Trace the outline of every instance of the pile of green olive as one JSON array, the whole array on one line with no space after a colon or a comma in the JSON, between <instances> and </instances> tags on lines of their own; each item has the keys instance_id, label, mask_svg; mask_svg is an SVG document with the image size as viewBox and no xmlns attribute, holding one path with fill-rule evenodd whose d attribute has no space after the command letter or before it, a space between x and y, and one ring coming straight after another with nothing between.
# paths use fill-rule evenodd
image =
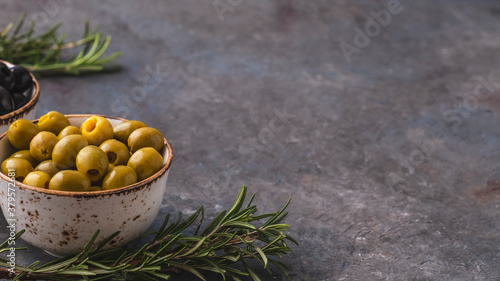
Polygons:
<instances>
[{"instance_id":1,"label":"pile of green olive","mask_svg":"<svg viewBox=\"0 0 500 281\"><path fill-rule=\"evenodd\" d=\"M36 124L25 119L18 119L10 125L7 135L10 143L18 151L13 154L1 164L1 171L5 174L14 171L16 180L35 187L67 191L95 191L121 188L141 181L151 176L161 169L163 165L163 159L160 153L164 146L164 136L157 130L147 126L142 122L133 120L120 123L114 127L106 118L99 116L91 116L79 128L71 125L69 120L63 115L55 111L51 111L41 117Z\"/></svg>"}]
</instances>

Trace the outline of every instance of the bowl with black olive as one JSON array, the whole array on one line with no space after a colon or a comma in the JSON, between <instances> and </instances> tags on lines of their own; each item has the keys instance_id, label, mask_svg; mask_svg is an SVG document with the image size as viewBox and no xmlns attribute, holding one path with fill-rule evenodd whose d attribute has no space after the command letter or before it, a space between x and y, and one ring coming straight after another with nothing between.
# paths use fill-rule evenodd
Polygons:
<instances>
[{"instance_id":1,"label":"bowl with black olive","mask_svg":"<svg viewBox=\"0 0 500 281\"><path fill-rule=\"evenodd\" d=\"M11 123L20 118L31 120L35 118L36 107L40 94L40 87L38 82L34 76L24 67L12 64L8 62L0 60L0 134L6 131Z\"/></svg>"},{"instance_id":2,"label":"bowl with black olive","mask_svg":"<svg viewBox=\"0 0 500 281\"><path fill-rule=\"evenodd\" d=\"M120 230L120 233L109 242L108 247L115 247L123 245L141 236L153 223L160 209L173 156L170 144L159 131L138 121L100 115L64 115L53 111L32 122L21 118L10 126L8 131L0 136L0 158L1 162L0 185L0 205L6 220L15 219L17 229L27 230L20 238L54 255L61 256L78 253L98 229L100 233L97 242Z\"/></svg>"}]
</instances>

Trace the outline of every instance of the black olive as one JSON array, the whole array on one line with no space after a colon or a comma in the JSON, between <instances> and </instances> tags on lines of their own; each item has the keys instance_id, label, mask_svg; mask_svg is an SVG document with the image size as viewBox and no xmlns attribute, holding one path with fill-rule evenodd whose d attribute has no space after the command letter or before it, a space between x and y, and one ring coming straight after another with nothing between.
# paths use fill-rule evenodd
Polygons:
<instances>
[{"instance_id":1,"label":"black olive","mask_svg":"<svg viewBox=\"0 0 500 281\"><path fill-rule=\"evenodd\" d=\"M7 90L3 87L0 86L0 115L3 115L9 113L14 110L15 106L14 107L14 102L11 96Z\"/></svg>"},{"instance_id":2,"label":"black olive","mask_svg":"<svg viewBox=\"0 0 500 281\"><path fill-rule=\"evenodd\" d=\"M16 93L12 94L12 97L15 105L15 109L19 109L21 107L27 104L30 99L23 95L24 94L19 94Z\"/></svg>"},{"instance_id":3,"label":"black olive","mask_svg":"<svg viewBox=\"0 0 500 281\"><path fill-rule=\"evenodd\" d=\"M11 70L14 77L14 83L12 87L12 91L15 92L23 92L32 86L33 81L29 71L25 68L21 66L14 66Z\"/></svg>"},{"instance_id":4,"label":"black olive","mask_svg":"<svg viewBox=\"0 0 500 281\"><path fill-rule=\"evenodd\" d=\"M3 63L0 63L0 86L6 89L11 89L12 86L14 82L14 78L13 74L7 65Z\"/></svg>"},{"instance_id":5,"label":"black olive","mask_svg":"<svg viewBox=\"0 0 500 281\"><path fill-rule=\"evenodd\" d=\"M18 109L28 103L32 96L33 89L33 85L29 87L29 88L22 92L16 91L11 91L11 95L14 101L15 107L15 109Z\"/></svg>"},{"instance_id":6,"label":"black olive","mask_svg":"<svg viewBox=\"0 0 500 281\"><path fill-rule=\"evenodd\" d=\"M22 92L21 94L28 99L31 99L33 92L33 85L31 85L31 86Z\"/></svg>"}]
</instances>

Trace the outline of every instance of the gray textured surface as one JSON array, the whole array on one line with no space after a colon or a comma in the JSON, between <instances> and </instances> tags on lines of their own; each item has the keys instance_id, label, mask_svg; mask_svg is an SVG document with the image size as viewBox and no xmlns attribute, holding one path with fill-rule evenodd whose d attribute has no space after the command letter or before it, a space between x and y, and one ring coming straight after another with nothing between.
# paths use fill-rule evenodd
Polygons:
<instances>
[{"instance_id":1,"label":"gray textured surface","mask_svg":"<svg viewBox=\"0 0 500 281\"><path fill-rule=\"evenodd\" d=\"M341 42L354 44L355 26L363 29L374 13L386 9L391 0L371 1L243 0L220 18L210 1L59 1L57 7L45 12L48 1L12 1L0 1L0 26L17 19L24 10L31 16L48 13L50 24L63 19L63 30L77 37L86 18L114 37L110 49L125 52L119 60L126 68L119 73L79 78L43 79L38 116L51 109L67 113L97 113L138 119L161 130L173 144L175 157L159 221L166 212L189 212L205 203L209 216L229 206L242 183L249 185L262 212L274 210L293 197L289 216L290 233L301 242L284 260L292 267L292 280L500 280L500 194L496 180L500 180L499 126L500 82L500 3L496 1L401 1L400 12L392 15L390 22L347 62L339 46ZM146 67L158 68L162 73L159 85L142 100L133 94L134 87L141 87ZM22 256L25 261L48 258L43 252L33 249ZM476 92L482 78L494 82ZM283 276L264 276L263 280L284 280ZM2 229L0 238L6 238L6 231Z\"/></svg>"}]
</instances>

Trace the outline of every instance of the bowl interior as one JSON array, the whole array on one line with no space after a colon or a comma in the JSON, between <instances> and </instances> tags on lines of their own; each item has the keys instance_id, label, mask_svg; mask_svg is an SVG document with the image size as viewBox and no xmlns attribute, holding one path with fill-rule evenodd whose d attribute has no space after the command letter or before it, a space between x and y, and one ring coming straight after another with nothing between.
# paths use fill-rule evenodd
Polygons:
<instances>
[{"instance_id":1,"label":"bowl interior","mask_svg":"<svg viewBox=\"0 0 500 281\"><path fill-rule=\"evenodd\" d=\"M166 171L170 167L172 160L172 150L166 138L164 141L164 147L160 153L163 158L163 168L149 178L130 186L112 190L108 190L88 192L75 192L52 190L44 189L23 184L19 182L16 182L16 186L46 193L61 195L72 195L76 194L83 195L87 194L92 195L114 193L123 190L132 188L144 182L158 177ZM93 114L84 114L80 115L64 115L67 117L71 124L79 128L90 116L102 116L108 119L113 126L115 126L127 120L120 118L101 115ZM10 143L7 136L7 131L0 136L0 163L2 162L15 152L17 151ZM0 172L0 178L9 181L7 176ZM39 120L33 120L34 124Z\"/></svg>"}]
</instances>

